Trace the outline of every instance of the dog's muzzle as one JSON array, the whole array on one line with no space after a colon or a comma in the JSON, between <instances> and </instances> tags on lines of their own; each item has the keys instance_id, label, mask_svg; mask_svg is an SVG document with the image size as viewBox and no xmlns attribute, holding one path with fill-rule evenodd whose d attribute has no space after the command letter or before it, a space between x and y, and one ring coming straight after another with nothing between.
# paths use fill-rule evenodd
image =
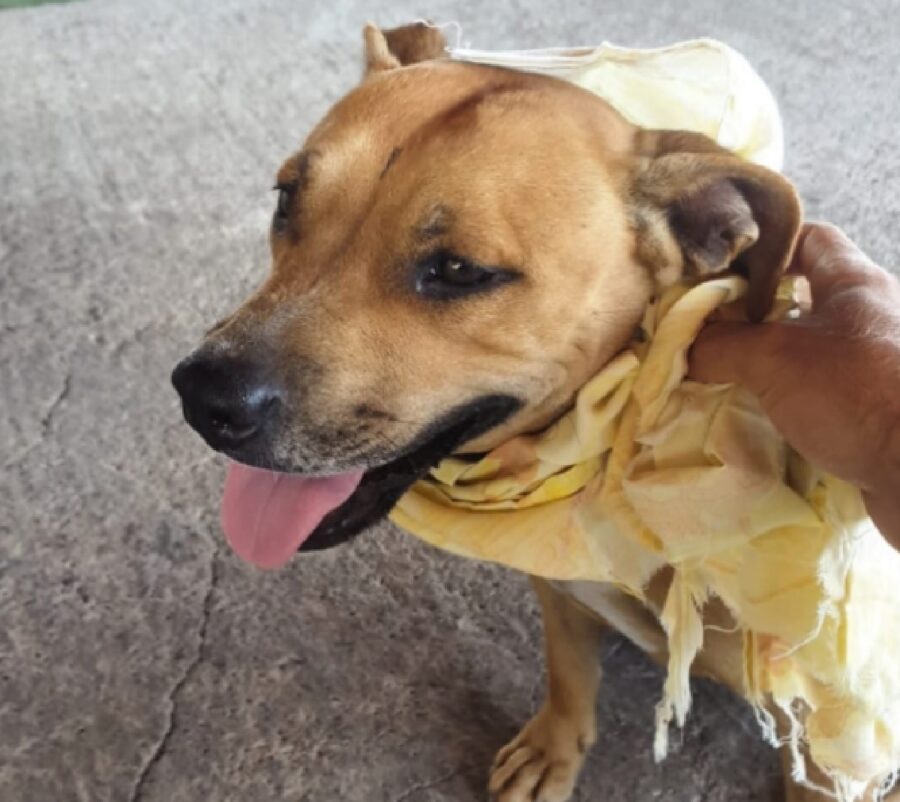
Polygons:
<instances>
[{"instance_id":1,"label":"dog's muzzle","mask_svg":"<svg viewBox=\"0 0 900 802\"><path fill-rule=\"evenodd\" d=\"M208 353L201 349L179 363L172 373L172 383L180 396L186 420L206 441L212 448L226 453L247 445L270 431L277 421L283 397L283 390L274 378L261 366L234 356Z\"/></svg>"}]
</instances>

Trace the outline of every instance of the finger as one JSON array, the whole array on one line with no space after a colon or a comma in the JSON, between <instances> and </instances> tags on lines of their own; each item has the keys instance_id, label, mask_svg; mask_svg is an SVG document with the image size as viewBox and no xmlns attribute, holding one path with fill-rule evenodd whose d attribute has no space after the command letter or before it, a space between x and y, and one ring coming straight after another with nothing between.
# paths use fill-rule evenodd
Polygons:
<instances>
[{"instance_id":1,"label":"finger","mask_svg":"<svg viewBox=\"0 0 900 802\"><path fill-rule=\"evenodd\" d=\"M739 383L759 396L764 393L772 377L779 374L778 361L791 353L790 348L782 348L789 324L779 323L750 324L735 322L709 324L703 329L690 350L688 378L705 383Z\"/></svg>"},{"instance_id":2,"label":"finger","mask_svg":"<svg viewBox=\"0 0 900 802\"><path fill-rule=\"evenodd\" d=\"M789 272L803 274L810 283L814 306L823 301L840 289L867 283L873 276L884 272L871 261L842 230L828 223L807 223L801 231Z\"/></svg>"},{"instance_id":3,"label":"finger","mask_svg":"<svg viewBox=\"0 0 900 802\"><path fill-rule=\"evenodd\" d=\"M801 256L803 249L803 243L811 231L819 223L813 222L803 222L791 255L791 259L786 270L787 274L800 276L804 275Z\"/></svg>"},{"instance_id":4,"label":"finger","mask_svg":"<svg viewBox=\"0 0 900 802\"><path fill-rule=\"evenodd\" d=\"M796 241L786 273L797 275L805 275L805 271L803 268L804 259L802 257L804 244L809 235L817 228L823 226L829 226L830 224L813 221L806 221L802 225Z\"/></svg>"}]
</instances>

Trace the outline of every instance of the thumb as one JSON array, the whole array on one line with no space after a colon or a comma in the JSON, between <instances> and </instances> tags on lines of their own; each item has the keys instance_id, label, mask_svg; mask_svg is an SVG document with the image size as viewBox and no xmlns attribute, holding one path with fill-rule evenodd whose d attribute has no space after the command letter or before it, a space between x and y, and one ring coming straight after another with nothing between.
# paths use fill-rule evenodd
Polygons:
<instances>
[{"instance_id":1,"label":"thumb","mask_svg":"<svg viewBox=\"0 0 900 802\"><path fill-rule=\"evenodd\" d=\"M867 283L873 274L882 272L842 230L832 225L823 223L807 223L800 235L789 271L805 275L810 283L814 306L824 301L837 290L847 287Z\"/></svg>"},{"instance_id":2,"label":"thumb","mask_svg":"<svg viewBox=\"0 0 900 802\"><path fill-rule=\"evenodd\" d=\"M773 376L778 373L777 367L779 355L786 352L779 347L783 342L784 324L776 323L752 324L736 322L723 322L708 324L700 333L689 354L689 378L704 383L738 383L759 396L765 391Z\"/></svg>"}]
</instances>

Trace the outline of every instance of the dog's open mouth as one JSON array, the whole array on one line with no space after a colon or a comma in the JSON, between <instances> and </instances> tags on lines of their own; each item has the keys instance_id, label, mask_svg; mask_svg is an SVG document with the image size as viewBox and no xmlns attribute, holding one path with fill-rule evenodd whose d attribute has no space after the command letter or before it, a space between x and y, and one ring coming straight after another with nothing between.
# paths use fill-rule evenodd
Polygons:
<instances>
[{"instance_id":1,"label":"dog's open mouth","mask_svg":"<svg viewBox=\"0 0 900 802\"><path fill-rule=\"evenodd\" d=\"M466 443L506 420L521 404L511 396L485 396L455 409L427 428L401 455L387 463L368 469L321 477L308 477L298 474L282 473L231 463L226 480L221 510L222 524L228 542L240 557L261 568L276 568L286 563L296 551L330 548L349 539L386 516L404 493L432 467Z\"/></svg>"}]
</instances>

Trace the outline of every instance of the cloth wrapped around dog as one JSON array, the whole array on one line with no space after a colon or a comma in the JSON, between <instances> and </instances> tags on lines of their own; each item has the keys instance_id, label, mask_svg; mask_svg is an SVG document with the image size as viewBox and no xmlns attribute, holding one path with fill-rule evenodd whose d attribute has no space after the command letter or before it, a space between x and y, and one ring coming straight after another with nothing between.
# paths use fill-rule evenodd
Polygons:
<instances>
[{"instance_id":1,"label":"cloth wrapped around dog","mask_svg":"<svg viewBox=\"0 0 900 802\"><path fill-rule=\"evenodd\" d=\"M543 433L518 436L478 460L446 459L404 496L391 514L395 524L434 545L466 557L489 560L549 579L612 582L639 598L657 570L671 565L674 577L661 618L671 646L668 676L658 714L655 753L663 758L670 720L682 723L690 705L689 668L704 639L700 608L712 594L725 601L745 637L745 695L757 708L764 732L774 741L774 727L762 703L769 696L791 719L796 779L807 777L798 746L804 738L814 761L834 780L834 794L844 802L859 798L870 783L891 777L900 765L900 557L873 527L857 489L816 470L789 449L749 393L736 386L704 385L685 380L687 351L710 312L741 318L745 281L730 275L698 284L672 287L645 312L643 336L582 388L572 410ZM593 89L635 123L649 127L679 127L701 131L749 159L777 169L781 163L781 126L773 96L743 58L721 44L705 40L654 51L632 51L604 46L595 51L495 54L457 50L454 57L550 73ZM791 307L791 280L783 281L773 316L786 315Z\"/></svg>"}]
</instances>

